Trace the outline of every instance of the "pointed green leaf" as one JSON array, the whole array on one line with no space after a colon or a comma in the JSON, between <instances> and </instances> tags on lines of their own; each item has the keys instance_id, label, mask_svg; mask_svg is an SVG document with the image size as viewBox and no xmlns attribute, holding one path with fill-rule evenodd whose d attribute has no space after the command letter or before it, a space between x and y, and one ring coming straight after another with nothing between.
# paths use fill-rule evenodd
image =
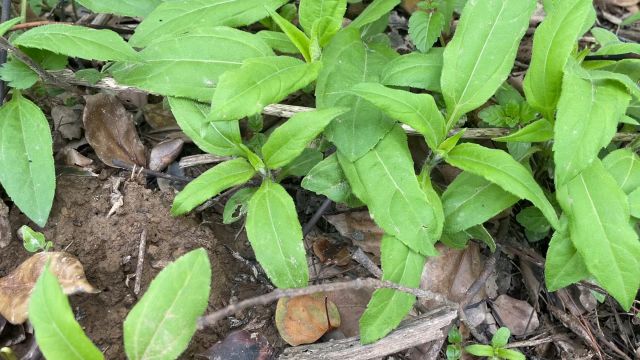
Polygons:
<instances>
[{"instance_id":1,"label":"pointed green leaf","mask_svg":"<svg viewBox=\"0 0 640 360\"><path fill-rule=\"evenodd\" d=\"M0 67L0 79L8 84L8 86L14 89L28 89L38 82L40 79L39 75L32 70L29 66L11 56L9 60Z\"/></svg>"},{"instance_id":2,"label":"pointed green leaf","mask_svg":"<svg viewBox=\"0 0 640 360\"><path fill-rule=\"evenodd\" d=\"M508 328L504 327L500 327L493 336L491 341L491 345L495 348L498 348L506 346L508 342L511 335L510 331Z\"/></svg>"},{"instance_id":3,"label":"pointed green leaf","mask_svg":"<svg viewBox=\"0 0 640 360\"><path fill-rule=\"evenodd\" d=\"M409 87L417 88L431 91L440 92L440 81L443 63L443 48L434 48L425 54L415 52L401 56L389 62L382 71L381 76L381 83L385 85Z\"/></svg>"},{"instance_id":4,"label":"pointed green leaf","mask_svg":"<svg viewBox=\"0 0 640 360\"><path fill-rule=\"evenodd\" d=\"M139 55L116 33L110 30L100 30L92 29L80 26L57 24L51 24L34 28L22 34L13 41L14 45L30 48L43 49L59 54L85 59L106 61L117 60L126 60L139 61Z\"/></svg>"},{"instance_id":5,"label":"pointed green leaf","mask_svg":"<svg viewBox=\"0 0 640 360\"><path fill-rule=\"evenodd\" d=\"M445 231L449 233L455 233L469 228L475 225L484 223L499 213L515 204L519 198L504 190L499 186L481 177L466 171L458 175L445 191L442 195L442 200L445 217Z\"/></svg>"},{"instance_id":6,"label":"pointed green leaf","mask_svg":"<svg viewBox=\"0 0 640 360\"><path fill-rule=\"evenodd\" d=\"M400 3L400 0L375 0L365 8L356 19L350 23L348 27L354 29L359 29L365 26L375 22L381 18L388 15L391 10Z\"/></svg>"},{"instance_id":7,"label":"pointed green leaf","mask_svg":"<svg viewBox=\"0 0 640 360\"><path fill-rule=\"evenodd\" d=\"M277 181L281 180L288 176L295 176L299 177L306 176L313 167L323 160L323 153L317 149L311 148L305 148L302 153L298 156L292 161L282 168L277 177Z\"/></svg>"},{"instance_id":8,"label":"pointed green leaf","mask_svg":"<svg viewBox=\"0 0 640 360\"><path fill-rule=\"evenodd\" d=\"M197 320L203 314L207 307L211 285L211 268L207 252L201 248L192 251L182 256L162 270L151 283L148 289L140 300L127 316L124 323L124 341L127 357L132 360L155 359L176 359L187 347L197 327Z\"/></svg>"},{"instance_id":9,"label":"pointed green leaf","mask_svg":"<svg viewBox=\"0 0 640 360\"><path fill-rule=\"evenodd\" d=\"M521 225L527 230L534 233L547 233L550 229L550 225L540 210L532 206L530 206L523 209L517 214L516 218L517 222Z\"/></svg>"},{"instance_id":10,"label":"pointed green leaf","mask_svg":"<svg viewBox=\"0 0 640 360\"><path fill-rule=\"evenodd\" d=\"M239 158L221 163L208 170L187 185L175 198L170 212L175 216L184 214L228 188L245 183L253 177L256 171L252 165L243 158Z\"/></svg>"},{"instance_id":11,"label":"pointed green leaf","mask_svg":"<svg viewBox=\"0 0 640 360\"><path fill-rule=\"evenodd\" d=\"M302 187L317 194L321 194L338 203L345 203L351 205L359 202L351 192L351 188L341 168L336 155L332 154L316 165L311 170L304 178L302 182Z\"/></svg>"},{"instance_id":12,"label":"pointed green leaf","mask_svg":"<svg viewBox=\"0 0 640 360\"><path fill-rule=\"evenodd\" d=\"M545 282L549 291L555 291L588 278L590 275L582 258L573 244L569 235L567 227L567 218L563 215L560 219L560 227L553 235L550 242L545 263Z\"/></svg>"},{"instance_id":13,"label":"pointed green leaf","mask_svg":"<svg viewBox=\"0 0 640 360\"><path fill-rule=\"evenodd\" d=\"M47 265L39 277L29 300L29 319L34 328L36 341L43 355L49 359L92 360L101 360L105 358L100 350L91 342L75 319L74 313L55 276Z\"/></svg>"},{"instance_id":14,"label":"pointed green leaf","mask_svg":"<svg viewBox=\"0 0 640 360\"><path fill-rule=\"evenodd\" d=\"M214 122L207 121L207 115L210 109L207 105L190 100L179 98L169 97L168 99L171 110L178 124L184 133L202 150L209 153L220 156L225 156L242 155L243 152L238 145L242 143L238 121Z\"/></svg>"},{"instance_id":15,"label":"pointed green leaf","mask_svg":"<svg viewBox=\"0 0 640 360\"><path fill-rule=\"evenodd\" d=\"M463 231L469 235L471 239L474 239L482 242L488 246L491 252L495 252L496 248L496 243L492 236L486 229L483 225L479 224L471 227Z\"/></svg>"},{"instance_id":16,"label":"pointed green leaf","mask_svg":"<svg viewBox=\"0 0 640 360\"><path fill-rule=\"evenodd\" d=\"M299 20L300 24L307 34L311 34L314 23L319 20L326 18L329 20L330 27L323 30L318 36L322 37L326 34L334 34L340 29L347 7L347 0L301 0L299 8Z\"/></svg>"},{"instance_id":17,"label":"pointed green leaf","mask_svg":"<svg viewBox=\"0 0 640 360\"><path fill-rule=\"evenodd\" d=\"M425 53L431 48L441 34L444 27L445 20L442 13L434 11L429 12L419 11L415 11L411 16L409 20L409 35L412 41L418 50Z\"/></svg>"},{"instance_id":18,"label":"pointed green leaf","mask_svg":"<svg viewBox=\"0 0 640 360\"><path fill-rule=\"evenodd\" d=\"M306 61L311 62L312 58L310 53L311 45L311 40L300 30L293 24L278 14L276 11L267 9L269 14L273 20L289 39L296 47L303 56Z\"/></svg>"},{"instance_id":19,"label":"pointed green leaf","mask_svg":"<svg viewBox=\"0 0 640 360\"><path fill-rule=\"evenodd\" d=\"M592 2L581 0L564 0L557 3L549 13L542 23L536 30L534 37L531 63L524 80L524 89L528 103L544 115L547 120L554 119L553 114L560 95L563 78L563 70L578 39L584 32L583 25L594 11Z\"/></svg>"},{"instance_id":20,"label":"pointed green leaf","mask_svg":"<svg viewBox=\"0 0 640 360\"><path fill-rule=\"evenodd\" d=\"M219 84L214 94L212 104L212 110L209 118L214 121L225 120L236 120L259 113L267 105L281 101L290 94L306 86L315 80L321 67L320 63L307 64L293 57L277 56L273 57L263 57L246 60L240 68L225 72L220 78Z\"/></svg>"},{"instance_id":21,"label":"pointed green leaf","mask_svg":"<svg viewBox=\"0 0 640 360\"><path fill-rule=\"evenodd\" d=\"M617 130L618 121L625 111L630 99L629 95L613 82L604 83L582 79L573 71L567 71L564 77L562 94L560 98L555 128L555 139L553 147L555 164L556 187L561 187L590 165L597 157L599 151L610 143Z\"/></svg>"},{"instance_id":22,"label":"pointed green leaf","mask_svg":"<svg viewBox=\"0 0 640 360\"><path fill-rule=\"evenodd\" d=\"M0 25L0 36L4 36L10 29L19 23L23 20L22 17L17 17L6 21L1 24Z\"/></svg>"},{"instance_id":23,"label":"pointed green leaf","mask_svg":"<svg viewBox=\"0 0 640 360\"><path fill-rule=\"evenodd\" d=\"M154 10L157 6L161 4L163 0L78 0L77 2L81 5L96 13L106 13L124 16L139 17L145 17Z\"/></svg>"},{"instance_id":24,"label":"pointed green leaf","mask_svg":"<svg viewBox=\"0 0 640 360\"><path fill-rule=\"evenodd\" d=\"M553 138L553 125L548 121L544 119L541 119L525 126L525 127L505 136L494 138L491 140L502 142L542 142L550 140Z\"/></svg>"},{"instance_id":25,"label":"pointed green leaf","mask_svg":"<svg viewBox=\"0 0 640 360\"><path fill-rule=\"evenodd\" d=\"M472 344L472 345L467 346L463 349L469 354L481 357L493 357L494 353L494 348L489 345L476 344Z\"/></svg>"},{"instance_id":26,"label":"pointed green leaf","mask_svg":"<svg viewBox=\"0 0 640 360\"><path fill-rule=\"evenodd\" d=\"M581 75L583 78L594 81L601 80L611 80L626 88L630 95L634 97L636 100L640 99L640 88L637 83L633 80L628 75L611 71L599 70L589 70L585 72L579 72L578 75Z\"/></svg>"},{"instance_id":27,"label":"pointed green leaf","mask_svg":"<svg viewBox=\"0 0 640 360\"><path fill-rule=\"evenodd\" d=\"M50 212L55 192L55 174L51 135L48 122L39 107L16 92L11 100L0 108L0 164L0 182L7 193L22 212L39 226L44 227Z\"/></svg>"},{"instance_id":28,"label":"pointed green leaf","mask_svg":"<svg viewBox=\"0 0 640 360\"><path fill-rule=\"evenodd\" d=\"M362 157L350 165L348 159L338 152L339 160L352 187L355 194L366 203L375 222L389 234L397 238L410 248L420 254L428 256L435 255L436 251L433 246L439 237L437 220L433 208L417 180L408 147L405 133L400 126L396 126L389 134L379 142L377 146Z\"/></svg>"},{"instance_id":29,"label":"pointed green leaf","mask_svg":"<svg viewBox=\"0 0 640 360\"><path fill-rule=\"evenodd\" d=\"M380 289L375 291L365 311L360 319L360 340L364 344L372 343L380 339L397 327L413 307L416 300L414 295L391 289ZM381 258L383 273L383 280L391 281L404 286L415 288L419 286L422 273L426 258L412 251L397 239L389 235L385 235L382 240L381 247Z\"/></svg>"},{"instance_id":30,"label":"pointed green leaf","mask_svg":"<svg viewBox=\"0 0 640 360\"><path fill-rule=\"evenodd\" d=\"M275 31L263 30L255 34L259 37L266 43L274 50L281 53L290 54L298 54L299 50L284 33Z\"/></svg>"},{"instance_id":31,"label":"pointed green leaf","mask_svg":"<svg viewBox=\"0 0 640 360\"><path fill-rule=\"evenodd\" d=\"M547 219L554 228L557 228L558 220L555 210L546 197L543 191L533 178L526 168L515 160L507 153L501 150L486 148L476 144L468 143L457 145L446 157L446 161L452 165L466 171L479 175L501 187L516 196L530 201L541 210Z\"/></svg>"},{"instance_id":32,"label":"pointed green leaf","mask_svg":"<svg viewBox=\"0 0 640 360\"><path fill-rule=\"evenodd\" d=\"M640 286L640 243L638 235L629 221L630 214L626 196L613 178L606 170L599 159L557 191L558 201L569 218L569 230L573 244L584 261L588 270L597 280L600 285L605 289L627 310L631 307Z\"/></svg>"},{"instance_id":33,"label":"pointed green leaf","mask_svg":"<svg viewBox=\"0 0 640 360\"><path fill-rule=\"evenodd\" d=\"M289 0L173 0L164 2L153 11L137 28L130 41L133 46L144 47L156 39L166 36L173 36L202 27L221 26L238 27L251 24L268 16L265 6L271 9L275 9L285 4Z\"/></svg>"},{"instance_id":34,"label":"pointed green leaf","mask_svg":"<svg viewBox=\"0 0 640 360\"><path fill-rule=\"evenodd\" d=\"M535 8L536 1L531 0L479 0L467 2L453 38L444 51L444 62L441 84L449 115L450 126L463 115L485 103L495 92L509 75L515 59L519 44L529 25L529 19Z\"/></svg>"},{"instance_id":35,"label":"pointed green leaf","mask_svg":"<svg viewBox=\"0 0 640 360\"><path fill-rule=\"evenodd\" d=\"M613 151L603 159L603 164L607 170L613 177L624 192L628 194L640 187L640 157L635 153L629 149L624 148Z\"/></svg>"},{"instance_id":36,"label":"pointed green leaf","mask_svg":"<svg viewBox=\"0 0 640 360\"><path fill-rule=\"evenodd\" d=\"M249 205L246 224L247 235L258 260L271 281L279 288L294 288L306 286L308 281L308 269L301 228L293 200L282 186L269 180L265 179L259 189L249 201Z\"/></svg>"},{"instance_id":37,"label":"pointed green leaf","mask_svg":"<svg viewBox=\"0 0 640 360\"><path fill-rule=\"evenodd\" d=\"M425 194L427 198L428 203L432 206L434 212L435 220L435 229L433 232L436 238L440 238L442 234L444 227L445 218L443 206L440 196L435 190L431 181L430 174L426 166L418 176L418 181L421 188Z\"/></svg>"},{"instance_id":38,"label":"pointed green leaf","mask_svg":"<svg viewBox=\"0 0 640 360\"><path fill-rule=\"evenodd\" d=\"M245 59L274 55L269 46L260 38L247 32L225 27L207 27L170 37L166 37L153 42L140 52L142 62L119 63L108 69L119 83L143 89L153 93L190 98L204 102L210 102L219 79L220 75L227 71L239 68Z\"/></svg>"},{"instance_id":39,"label":"pointed green leaf","mask_svg":"<svg viewBox=\"0 0 640 360\"><path fill-rule=\"evenodd\" d=\"M296 114L275 130L269 137L262 149L262 153L267 166L272 169L280 168L289 163L302 153L311 140L318 136L331 121L338 116L345 113L349 108L331 108L309 112L301 112Z\"/></svg>"},{"instance_id":40,"label":"pointed green leaf","mask_svg":"<svg viewBox=\"0 0 640 360\"><path fill-rule=\"evenodd\" d=\"M428 94L416 94L401 90L392 89L376 83L362 83L357 85L353 88L353 92L357 95L372 103L383 111L391 118L398 120L410 126L423 135L431 149L435 150L444 139L446 135L445 125L445 121L436 104L432 96Z\"/></svg>"}]
</instances>

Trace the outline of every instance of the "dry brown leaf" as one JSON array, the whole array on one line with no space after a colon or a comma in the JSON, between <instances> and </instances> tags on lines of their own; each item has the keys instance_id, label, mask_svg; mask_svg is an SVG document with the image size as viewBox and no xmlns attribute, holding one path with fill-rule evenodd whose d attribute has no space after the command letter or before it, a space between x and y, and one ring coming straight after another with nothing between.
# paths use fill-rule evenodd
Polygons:
<instances>
[{"instance_id":1,"label":"dry brown leaf","mask_svg":"<svg viewBox=\"0 0 640 360\"><path fill-rule=\"evenodd\" d=\"M361 212L351 212L334 215L326 216L327 221L335 227L341 235L353 240L354 245L358 246L364 251L369 252L379 257L380 255L380 244L384 231L375 224L366 210Z\"/></svg>"},{"instance_id":2,"label":"dry brown leaf","mask_svg":"<svg viewBox=\"0 0 640 360\"><path fill-rule=\"evenodd\" d=\"M337 329L341 331L346 337L353 337L359 335L359 319L366 309L368 303L372 295L373 291L372 289L350 289L352 290L342 291L328 292L327 296L336 306L340 314L340 325Z\"/></svg>"},{"instance_id":3,"label":"dry brown leaf","mask_svg":"<svg viewBox=\"0 0 640 360\"><path fill-rule=\"evenodd\" d=\"M82 133L81 128L82 123L79 114L70 107L62 106L58 105L53 107L51 111L51 115L55 129L66 139L79 139Z\"/></svg>"},{"instance_id":4,"label":"dry brown leaf","mask_svg":"<svg viewBox=\"0 0 640 360\"><path fill-rule=\"evenodd\" d=\"M73 166L86 167L92 164L93 160L86 157L81 154L76 150L66 145L56 156L56 158L61 159L66 165Z\"/></svg>"},{"instance_id":5,"label":"dry brown leaf","mask_svg":"<svg viewBox=\"0 0 640 360\"><path fill-rule=\"evenodd\" d=\"M604 1L610 4L623 7L628 7L635 6L639 4L640 4L640 0L606 0Z\"/></svg>"},{"instance_id":6,"label":"dry brown leaf","mask_svg":"<svg viewBox=\"0 0 640 360\"><path fill-rule=\"evenodd\" d=\"M12 238L11 228L9 220L9 209L4 202L0 198L0 248L4 248L8 246Z\"/></svg>"},{"instance_id":7,"label":"dry brown leaf","mask_svg":"<svg viewBox=\"0 0 640 360\"><path fill-rule=\"evenodd\" d=\"M525 301L515 299L507 295L500 295L493 303L493 310L496 315L496 318L516 336L520 336L525 335L534 331L538 328L539 324L537 313L531 305Z\"/></svg>"},{"instance_id":8,"label":"dry brown leaf","mask_svg":"<svg viewBox=\"0 0 640 360\"><path fill-rule=\"evenodd\" d=\"M107 165L114 167L113 160L117 159L131 165L136 165L146 167L146 150L139 138L134 124L132 114L128 112L115 96L102 93L86 97L86 105L83 116L86 139L93 148L100 159Z\"/></svg>"},{"instance_id":9,"label":"dry brown leaf","mask_svg":"<svg viewBox=\"0 0 640 360\"><path fill-rule=\"evenodd\" d=\"M0 279L0 314L12 324L20 324L28 319L28 302L36 282L46 264L50 261L50 269L57 278L65 294L69 295L79 293L99 293L86 279L83 267L79 260L70 254L63 252L41 252L30 257L21 264L8 275Z\"/></svg>"},{"instance_id":10,"label":"dry brown leaf","mask_svg":"<svg viewBox=\"0 0 640 360\"><path fill-rule=\"evenodd\" d=\"M417 7L417 3L418 3L422 0L402 0L402 6L407 12L411 13L415 11Z\"/></svg>"},{"instance_id":11,"label":"dry brown leaf","mask_svg":"<svg viewBox=\"0 0 640 360\"><path fill-rule=\"evenodd\" d=\"M154 146L151 152L150 156L149 165L149 169L156 171L162 171L178 157L182 150L184 143L183 139L169 139L161 142Z\"/></svg>"},{"instance_id":12,"label":"dry brown leaf","mask_svg":"<svg viewBox=\"0 0 640 360\"><path fill-rule=\"evenodd\" d=\"M313 343L322 337L328 331L341 325L340 315L336 306L333 302L329 301L323 293L317 293L312 295L306 295L293 298L282 298L278 301L275 316L276 326L281 337L288 343L293 346Z\"/></svg>"},{"instance_id":13,"label":"dry brown leaf","mask_svg":"<svg viewBox=\"0 0 640 360\"><path fill-rule=\"evenodd\" d=\"M351 257L348 249L333 243L325 236L317 236L317 239L313 243L314 254L317 256L321 263L328 265L333 265L344 266L350 263Z\"/></svg>"},{"instance_id":14,"label":"dry brown leaf","mask_svg":"<svg viewBox=\"0 0 640 360\"><path fill-rule=\"evenodd\" d=\"M156 104L148 104L143 107L143 112L145 120L153 129L160 129L170 127L178 127L177 123L171 111L167 108L161 103Z\"/></svg>"},{"instance_id":15,"label":"dry brown leaf","mask_svg":"<svg viewBox=\"0 0 640 360\"><path fill-rule=\"evenodd\" d=\"M224 340L215 344L206 351L201 357L212 360L225 359L240 359L263 360L273 359L274 350L264 335L256 332L249 332L245 330L241 330L233 332L226 336Z\"/></svg>"}]
</instances>

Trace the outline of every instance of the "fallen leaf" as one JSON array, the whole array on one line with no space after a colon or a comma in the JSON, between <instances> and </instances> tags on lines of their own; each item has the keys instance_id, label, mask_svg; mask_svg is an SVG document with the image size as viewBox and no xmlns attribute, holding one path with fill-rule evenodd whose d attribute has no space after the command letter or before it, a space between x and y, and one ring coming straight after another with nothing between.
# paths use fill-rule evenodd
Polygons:
<instances>
[{"instance_id":1,"label":"fallen leaf","mask_svg":"<svg viewBox=\"0 0 640 360\"><path fill-rule=\"evenodd\" d=\"M82 123L79 114L70 107L60 106L54 106L51 111L51 115L55 129L66 139L76 139L80 138L82 133L81 127Z\"/></svg>"},{"instance_id":2,"label":"fallen leaf","mask_svg":"<svg viewBox=\"0 0 640 360\"><path fill-rule=\"evenodd\" d=\"M281 337L289 344L294 346L313 343L322 337L327 331L340 326L341 322L340 315L336 306L333 302L329 301L323 293L318 293L311 295L307 295L291 298L282 298L278 301L275 316L276 326Z\"/></svg>"},{"instance_id":3,"label":"fallen leaf","mask_svg":"<svg viewBox=\"0 0 640 360\"><path fill-rule=\"evenodd\" d=\"M11 228L9 220L9 209L0 198L0 248L4 248L8 246L12 238Z\"/></svg>"},{"instance_id":4,"label":"fallen leaf","mask_svg":"<svg viewBox=\"0 0 640 360\"><path fill-rule=\"evenodd\" d=\"M60 150L56 156L57 159L61 159L66 165L73 166L86 167L92 164L93 160L88 158L81 154L76 150L68 146L66 146Z\"/></svg>"},{"instance_id":5,"label":"fallen leaf","mask_svg":"<svg viewBox=\"0 0 640 360\"><path fill-rule=\"evenodd\" d=\"M153 129L160 129L170 127L178 127L177 123L171 111L162 104L164 103L159 103L157 104L148 104L143 107L143 112L145 120Z\"/></svg>"},{"instance_id":6,"label":"fallen leaf","mask_svg":"<svg viewBox=\"0 0 640 360\"><path fill-rule=\"evenodd\" d=\"M325 236L317 236L317 237L312 246L315 254L321 262L326 265L333 265L344 266L350 263L351 259L349 251L346 247L342 247L333 243Z\"/></svg>"},{"instance_id":7,"label":"fallen leaf","mask_svg":"<svg viewBox=\"0 0 640 360\"><path fill-rule=\"evenodd\" d=\"M155 145L151 151L149 163L149 169L156 171L162 171L178 157L182 150L184 143L183 139L168 139L170 140L165 140Z\"/></svg>"},{"instance_id":8,"label":"fallen leaf","mask_svg":"<svg viewBox=\"0 0 640 360\"><path fill-rule=\"evenodd\" d=\"M214 360L230 359L231 360L267 360L272 359L274 352L273 348L262 334L255 332L249 332L245 330L241 330L233 332L226 336L224 340L215 344L206 351L202 356L207 359Z\"/></svg>"},{"instance_id":9,"label":"fallen leaf","mask_svg":"<svg viewBox=\"0 0 640 360\"><path fill-rule=\"evenodd\" d=\"M336 305L340 314L340 326L336 328L341 331L346 337L353 337L359 335L359 320L362 314L366 309L368 303L373 293L373 289L350 289L352 290L329 292L327 294L328 299Z\"/></svg>"},{"instance_id":10,"label":"fallen leaf","mask_svg":"<svg viewBox=\"0 0 640 360\"><path fill-rule=\"evenodd\" d=\"M0 314L12 324L20 324L28 319L28 301L37 280L46 264L50 261L50 268L58 280L65 294L69 295L79 293L99 293L86 279L83 266L78 259L68 253L62 252L40 252L27 259L8 275L0 279Z\"/></svg>"},{"instance_id":11,"label":"fallen leaf","mask_svg":"<svg viewBox=\"0 0 640 360\"><path fill-rule=\"evenodd\" d=\"M402 0L402 6L407 12L412 13L416 10L417 6L417 4L422 0Z\"/></svg>"},{"instance_id":12,"label":"fallen leaf","mask_svg":"<svg viewBox=\"0 0 640 360\"><path fill-rule=\"evenodd\" d=\"M107 165L114 167L113 160L117 159L131 165L136 165L146 167L146 150L139 138L134 124L132 114L128 112L115 96L101 93L85 97L86 101L83 117L86 139L93 148L100 159Z\"/></svg>"},{"instance_id":13,"label":"fallen leaf","mask_svg":"<svg viewBox=\"0 0 640 360\"><path fill-rule=\"evenodd\" d=\"M384 231L377 226L371 218L367 211L351 212L334 215L326 216L326 220L334 226L342 236L353 240L354 245L358 246L364 251L369 252L379 257L380 255L380 244Z\"/></svg>"},{"instance_id":14,"label":"fallen leaf","mask_svg":"<svg viewBox=\"0 0 640 360\"><path fill-rule=\"evenodd\" d=\"M520 336L525 335L534 331L538 328L539 324L537 313L531 305L525 301L515 299L507 295L500 295L493 303L493 310L497 318L502 324L504 326L508 328L514 336Z\"/></svg>"}]
</instances>

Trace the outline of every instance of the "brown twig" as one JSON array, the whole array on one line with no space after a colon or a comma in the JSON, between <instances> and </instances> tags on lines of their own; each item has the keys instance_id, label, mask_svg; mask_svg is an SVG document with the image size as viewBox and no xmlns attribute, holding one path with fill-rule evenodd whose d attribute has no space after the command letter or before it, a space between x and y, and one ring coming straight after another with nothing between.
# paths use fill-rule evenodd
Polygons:
<instances>
[{"instance_id":1,"label":"brown twig","mask_svg":"<svg viewBox=\"0 0 640 360\"><path fill-rule=\"evenodd\" d=\"M135 170L140 172L144 174L166 179L173 181L184 183L187 183L193 180L192 178L181 176L172 175L159 172L138 167L135 167L115 158L112 162L116 167L126 170L131 171Z\"/></svg>"},{"instance_id":2,"label":"brown twig","mask_svg":"<svg viewBox=\"0 0 640 360\"><path fill-rule=\"evenodd\" d=\"M458 306L441 295L427 290L411 288L400 285L387 281L371 278L363 278L350 281L330 283L310 286L304 288L282 289L277 289L269 293L245 300L230 305L224 308L199 319L198 326L201 329L212 326L222 319L246 308L255 306L266 305L284 297L293 297L313 294L320 292L326 292L350 290L365 288L380 289L384 288L393 289L414 295L420 298L424 298L436 301L451 306Z\"/></svg>"},{"instance_id":3,"label":"brown twig","mask_svg":"<svg viewBox=\"0 0 640 360\"><path fill-rule=\"evenodd\" d=\"M361 265L373 275L377 278L382 278L382 272L380 268L367 256L361 248L357 248L357 250L352 254L352 258Z\"/></svg>"},{"instance_id":4,"label":"brown twig","mask_svg":"<svg viewBox=\"0 0 640 360\"><path fill-rule=\"evenodd\" d=\"M140 293L141 287L142 276L145 254L146 250L147 230L143 228L140 238L138 257L137 261L137 265L135 274L134 293L136 296Z\"/></svg>"}]
</instances>

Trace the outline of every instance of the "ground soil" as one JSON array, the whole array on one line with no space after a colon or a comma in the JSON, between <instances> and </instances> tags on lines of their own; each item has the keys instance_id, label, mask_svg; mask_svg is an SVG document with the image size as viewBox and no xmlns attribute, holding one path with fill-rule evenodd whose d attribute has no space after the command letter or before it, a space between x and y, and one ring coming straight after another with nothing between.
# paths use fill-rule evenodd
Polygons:
<instances>
[{"instance_id":1,"label":"ground soil","mask_svg":"<svg viewBox=\"0 0 640 360\"><path fill-rule=\"evenodd\" d=\"M127 178L119 187L124 203L114 215L107 217L111 206L113 176L106 181L90 177L66 177L58 178L57 190L52 212L44 232L47 238L55 244L55 251L64 250L76 256L84 265L88 280L103 292L96 295L77 295L71 297L71 304L80 323L94 343L103 350L107 359L125 359L122 336L122 324L127 314L137 301L133 288L140 238L143 229L147 230L147 248L142 279L141 297L149 283L166 264L192 249L202 247L208 251L213 272L208 312L216 310L235 300L250 297L268 291L267 286L255 279L249 266L233 257L230 250L238 245L233 229L221 226L214 215L203 220L195 215L173 218L169 211L174 194L153 190ZM273 345L280 346L281 342L272 323L272 308L257 308L197 333L186 352L181 358L195 358L235 328L243 328L264 334ZM7 274L29 256L18 239L14 238L10 246L2 250L0 261L0 276ZM33 226L14 206L10 216L13 232L24 223Z\"/></svg>"}]
</instances>

